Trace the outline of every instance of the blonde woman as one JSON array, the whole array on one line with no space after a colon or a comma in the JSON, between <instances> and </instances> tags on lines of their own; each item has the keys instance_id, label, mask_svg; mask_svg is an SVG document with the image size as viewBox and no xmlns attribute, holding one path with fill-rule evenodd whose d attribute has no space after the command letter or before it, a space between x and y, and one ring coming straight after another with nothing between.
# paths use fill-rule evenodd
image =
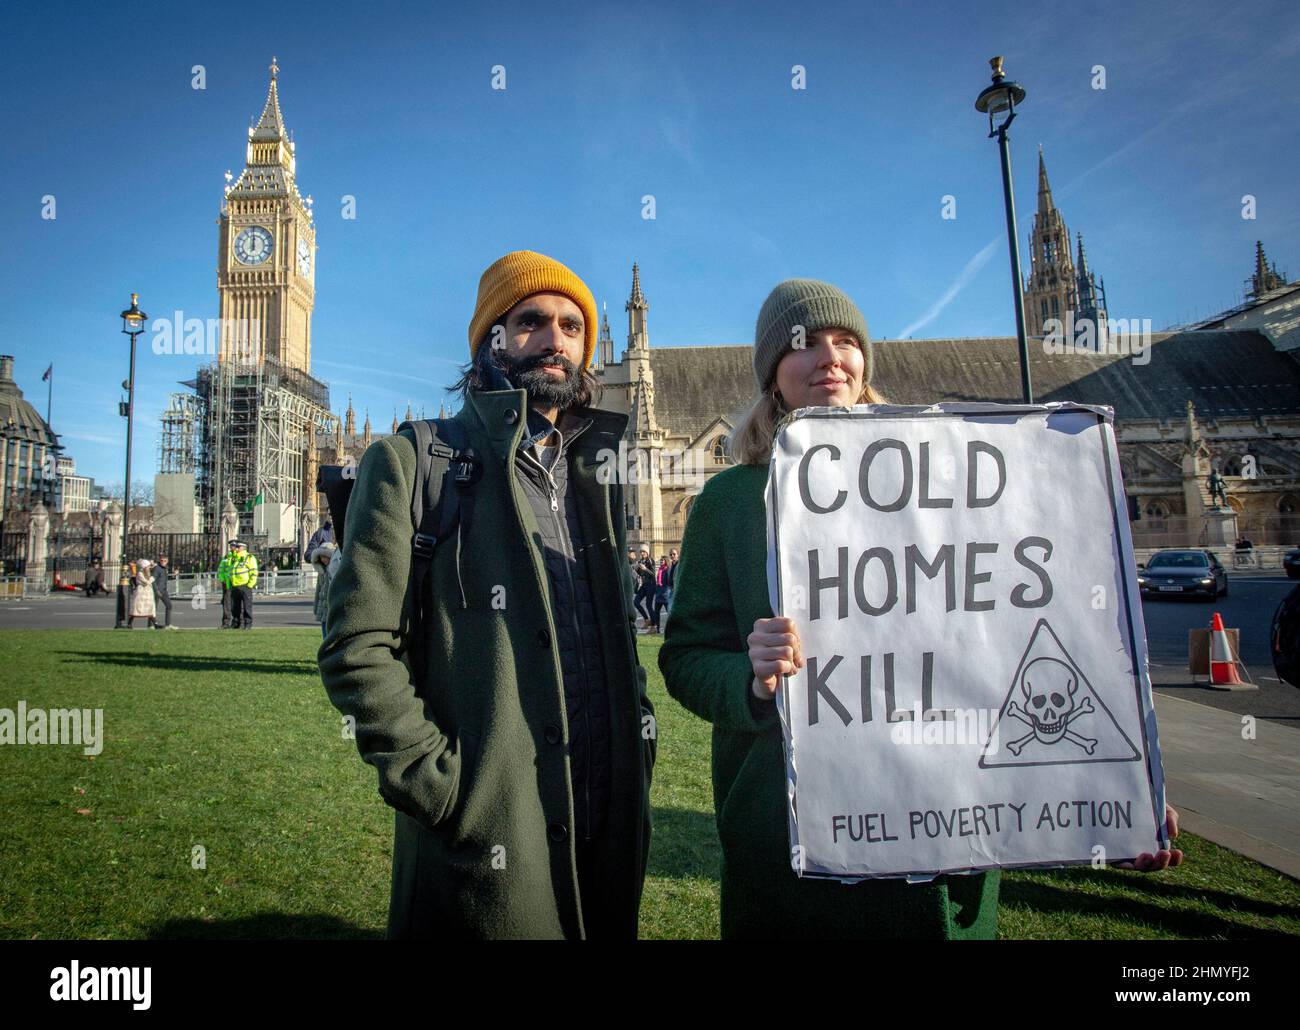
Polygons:
<instances>
[{"instance_id":1,"label":"blonde woman","mask_svg":"<svg viewBox=\"0 0 1300 1030\"><path fill-rule=\"evenodd\" d=\"M872 385L872 353L866 323L856 305L836 286L811 280L788 280L774 288L758 315L754 359L759 395L732 435L732 452L739 464L710 479L691 509L676 576L675 597L659 659L669 692L688 709L713 723L712 763L715 809L723 855L721 928L723 938L992 937L996 931L999 874L943 877L922 885L884 879L852 885L797 878L790 861L782 737L773 696L778 678L801 663L793 622L772 617L766 578L765 488L775 427L784 413L803 406L846 406L883 400Z\"/></svg>"},{"instance_id":2,"label":"blonde woman","mask_svg":"<svg viewBox=\"0 0 1300 1030\"><path fill-rule=\"evenodd\" d=\"M710 479L692 506L676 573L674 599L659 660L669 692L688 709L713 723L712 769L716 818L723 853L721 926L723 938L990 938L996 935L1000 872L941 876L925 884L885 878L852 884L797 878L790 861L783 743L773 696L779 679L803 665L795 621L772 616L766 574L765 488L776 425L785 413L801 407L884 403L872 384L872 352L866 324L856 305L836 286L811 280L787 280L773 290L759 313L753 359L760 395L732 434L732 451L739 464ZM1149 872L1180 863L1183 854L1176 849L1138 857L1135 868ZM1167 811L1170 835L1177 836L1177 815Z\"/></svg>"}]
</instances>

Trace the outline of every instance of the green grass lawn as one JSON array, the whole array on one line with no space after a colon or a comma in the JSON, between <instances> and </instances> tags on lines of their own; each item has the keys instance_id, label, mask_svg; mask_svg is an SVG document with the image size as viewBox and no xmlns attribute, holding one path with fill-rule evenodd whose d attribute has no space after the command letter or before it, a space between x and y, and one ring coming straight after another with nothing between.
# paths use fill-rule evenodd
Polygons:
<instances>
[{"instance_id":1,"label":"green grass lawn","mask_svg":"<svg viewBox=\"0 0 1300 1030\"><path fill-rule=\"evenodd\" d=\"M314 658L319 636L309 629L244 632L0 631L0 707L103 708L106 743L95 758L72 746L0 746L0 936L13 938L264 937L379 937L383 934L388 896L392 818L376 792L374 771L362 763L320 684ZM1004 937L1045 938L1267 937L1300 935L1300 884L1186 832L1180 839L1188 859L1181 868L1154 875L1091 868L1005 875L999 926ZM719 857L709 783L709 727L669 699L657 671L657 639L640 641L658 713L660 747L654 787L655 829L641 922L643 937L717 937ZM202 848L205 868L194 868L196 848Z\"/></svg>"}]
</instances>

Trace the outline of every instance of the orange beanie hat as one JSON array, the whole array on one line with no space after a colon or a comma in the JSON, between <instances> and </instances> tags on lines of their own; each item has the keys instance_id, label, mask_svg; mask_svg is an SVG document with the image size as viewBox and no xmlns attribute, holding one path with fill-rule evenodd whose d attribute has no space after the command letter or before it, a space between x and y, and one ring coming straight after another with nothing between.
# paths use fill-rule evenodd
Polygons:
<instances>
[{"instance_id":1,"label":"orange beanie hat","mask_svg":"<svg viewBox=\"0 0 1300 1030\"><path fill-rule=\"evenodd\" d=\"M589 366L594 353L597 331L597 315L594 297L583 281L563 264L547 256L530 251L515 251L504 256L489 266L480 279L476 305L468 333L471 361L475 358L477 350L490 327L523 299L536 293L555 292L569 297L582 310L585 334L583 367Z\"/></svg>"}]
</instances>

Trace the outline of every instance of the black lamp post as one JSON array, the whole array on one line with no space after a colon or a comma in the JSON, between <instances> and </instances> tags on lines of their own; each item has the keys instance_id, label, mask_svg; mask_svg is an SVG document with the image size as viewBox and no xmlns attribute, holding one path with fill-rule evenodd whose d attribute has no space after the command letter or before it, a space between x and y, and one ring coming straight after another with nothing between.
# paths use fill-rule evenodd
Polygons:
<instances>
[{"instance_id":1,"label":"black lamp post","mask_svg":"<svg viewBox=\"0 0 1300 1030\"><path fill-rule=\"evenodd\" d=\"M977 110L988 115L990 128L989 137L997 136L1000 152L1002 176L1013 285L1013 291L1021 368L1022 394L1024 403L1033 403L1026 330L1023 294L1007 129L1015 117L1017 105L1023 102L1027 93L1017 82L1007 80L1002 68L1003 57L990 58L989 64L993 70L992 83L980 93L975 103Z\"/></svg>"},{"instance_id":2,"label":"black lamp post","mask_svg":"<svg viewBox=\"0 0 1300 1030\"><path fill-rule=\"evenodd\" d=\"M148 316L138 308L138 294L131 293L131 308L120 313L123 323L122 332L130 337L130 365L129 378L124 384L127 391L127 400L120 404L119 411L127 420L126 455L121 560L117 602L116 628L122 628L128 625L129 605L129 568L127 552L129 528L133 410L136 338L142 332Z\"/></svg>"}]
</instances>

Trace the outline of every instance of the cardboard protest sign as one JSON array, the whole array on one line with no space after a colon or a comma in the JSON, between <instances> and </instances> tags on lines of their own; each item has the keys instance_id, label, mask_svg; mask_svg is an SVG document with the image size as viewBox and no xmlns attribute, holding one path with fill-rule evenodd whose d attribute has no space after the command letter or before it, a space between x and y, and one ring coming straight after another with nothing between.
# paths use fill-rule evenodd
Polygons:
<instances>
[{"instance_id":1,"label":"cardboard protest sign","mask_svg":"<svg viewBox=\"0 0 1300 1030\"><path fill-rule=\"evenodd\" d=\"M768 486L769 581L774 611L796 620L805 664L777 692L786 745L792 862L799 875L839 878L918 876L989 868L1125 860L1166 847L1163 779L1147 665L1145 634L1110 409L1075 405L946 404L929 407L804 408L777 433Z\"/></svg>"}]
</instances>

